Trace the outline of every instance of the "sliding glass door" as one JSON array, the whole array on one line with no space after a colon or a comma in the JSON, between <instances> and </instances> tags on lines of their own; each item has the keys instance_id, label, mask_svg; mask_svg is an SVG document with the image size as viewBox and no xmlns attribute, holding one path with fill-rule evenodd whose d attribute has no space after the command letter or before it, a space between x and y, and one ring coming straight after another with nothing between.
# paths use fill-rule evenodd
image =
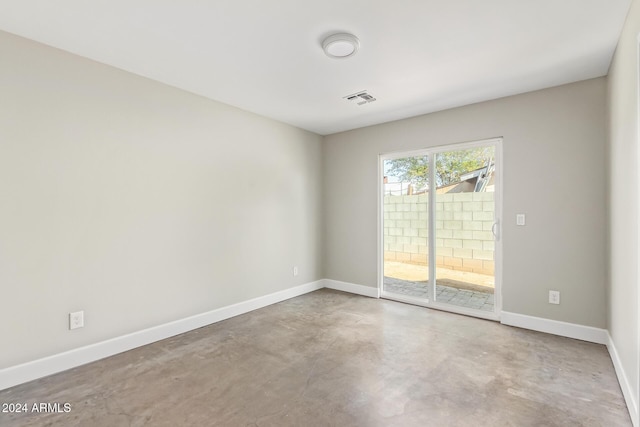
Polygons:
<instances>
[{"instance_id":1,"label":"sliding glass door","mask_svg":"<svg viewBox=\"0 0 640 427\"><path fill-rule=\"evenodd\" d=\"M428 149L415 152L380 156L381 180L381 266L380 283L382 297L489 318L497 318L499 303L498 256L500 184L499 168L500 140L488 140L474 143Z\"/></svg>"}]
</instances>

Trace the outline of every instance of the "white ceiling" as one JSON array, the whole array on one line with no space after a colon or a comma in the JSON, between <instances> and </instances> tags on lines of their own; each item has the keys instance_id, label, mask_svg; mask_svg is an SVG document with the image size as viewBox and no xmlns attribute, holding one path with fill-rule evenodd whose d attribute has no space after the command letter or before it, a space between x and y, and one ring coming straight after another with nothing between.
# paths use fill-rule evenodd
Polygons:
<instances>
[{"instance_id":1,"label":"white ceiling","mask_svg":"<svg viewBox=\"0 0 640 427\"><path fill-rule=\"evenodd\" d=\"M0 29L235 106L321 134L332 133L571 82L606 75L631 0L218 0L0 0ZM341 60L327 58L320 47L323 37L336 32L350 32L359 37L362 45L356 56ZM379 99L363 106L352 105L341 97L365 89Z\"/></svg>"}]
</instances>

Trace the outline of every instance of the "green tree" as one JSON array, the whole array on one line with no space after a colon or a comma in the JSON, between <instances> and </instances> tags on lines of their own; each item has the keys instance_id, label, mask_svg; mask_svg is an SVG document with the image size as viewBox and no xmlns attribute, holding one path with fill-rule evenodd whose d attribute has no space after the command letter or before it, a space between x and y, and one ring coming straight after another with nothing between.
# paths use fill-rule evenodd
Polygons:
<instances>
[{"instance_id":1,"label":"green tree","mask_svg":"<svg viewBox=\"0 0 640 427\"><path fill-rule=\"evenodd\" d=\"M441 187L459 182L462 175L487 165L493 156L493 147L481 147L465 150L459 150L436 154L435 163L435 171L436 187ZM400 181L410 183L417 189L425 187L428 183L428 172L429 162L427 156L421 156L387 160L385 163L385 175L395 177Z\"/></svg>"}]
</instances>

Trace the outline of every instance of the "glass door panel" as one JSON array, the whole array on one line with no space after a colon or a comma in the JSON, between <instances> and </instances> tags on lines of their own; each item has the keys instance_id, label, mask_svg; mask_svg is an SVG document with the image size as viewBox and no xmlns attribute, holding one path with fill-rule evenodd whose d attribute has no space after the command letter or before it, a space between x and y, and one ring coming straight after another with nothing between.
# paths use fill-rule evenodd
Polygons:
<instances>
[{"instance_id":1,"label":"glass door panel","mask_svg":"<svg viewBox=\"0 0 640 427\"><path fill-rule=\"evenodd\" d=\"M429 156L414 156L401 158L383 160L383 258L383 292L392 294L408 299L425 300L429 299L429 199Z\"/></svg>"},{"instance_id":2,"label":"glass door panel","mask_svg":"<svg viewBox=\"0 0 640 427\"><path fill-rule=\"evenodd\" d=\"M495 146L491 145L461 150L446 151L435 154L435 181L436 185L435 198L435 302L489 312L494 312L495 298L495 244L496 214L495 185L496 175Z\"/></svg>"}]
</instances>

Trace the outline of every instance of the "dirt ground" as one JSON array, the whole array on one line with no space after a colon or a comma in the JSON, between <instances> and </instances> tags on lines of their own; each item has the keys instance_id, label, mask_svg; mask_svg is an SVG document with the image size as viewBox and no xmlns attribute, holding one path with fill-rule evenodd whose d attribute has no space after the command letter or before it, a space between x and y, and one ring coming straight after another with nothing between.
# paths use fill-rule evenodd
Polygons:
<instances>
[{"instance_id":1,"label":"dirt ground","mask_svg":"<svg viewBox=\"0 0 640 427\"><path fill-rule=\"evenodd\" d=\"M436 274L436 279L454 283L466 284L486 288L495 288L495 277L481 274L459 271L438 267ZM428 266L417 265L393 261L384 261L384 275L389 277L416 282L427 281L429 276Z\"/></svg>"}]
</instances>

